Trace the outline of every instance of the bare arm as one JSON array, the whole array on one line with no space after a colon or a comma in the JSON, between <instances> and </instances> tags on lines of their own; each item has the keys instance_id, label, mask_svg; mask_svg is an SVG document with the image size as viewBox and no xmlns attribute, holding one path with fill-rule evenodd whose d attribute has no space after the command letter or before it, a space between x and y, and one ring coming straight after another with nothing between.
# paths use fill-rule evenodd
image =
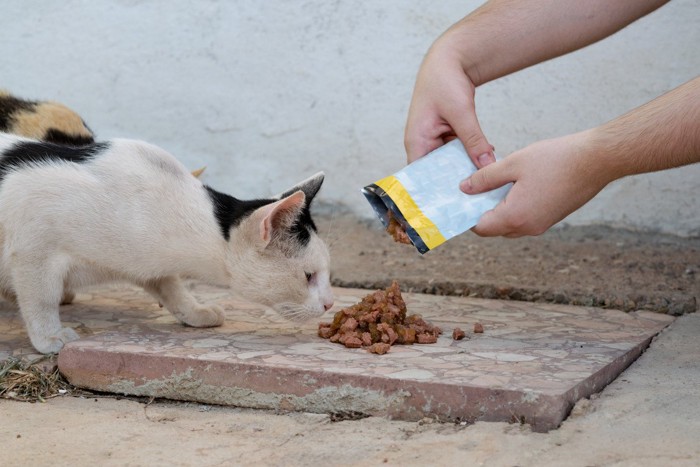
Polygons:
<instances>
[{"instance_id":1,"label":"bare arm","mask_svg":"<svg viewBox=\"0 0 700 467\"><path fill-rule=\"evenodd\" d=\"M452 48L459 57L464 70L475 86L552 58L577 50L609 36L668 2L666 0L491 0L446 31L436 42L436 46Z\"/></svg>"},{"instance_id":2,"label":"bare arm","mask_svg":"<svg viewBox=\"0 0 700 467\"><path fill-rule=\"evenodd\" d=\"M484 214L473 232L483 236L505 236L539 235L586 203L610 182L624 176L666 169L700 162L700 76L640 107L596 128L550 140L540 141L478 171L461 185L462 190L470 194L488 191L512 181L514 185L504 201L493 210Z\"/></svg>"},{"instance_id":3,"label":"bare arm","mask_svg":"<svg viewBox=\"0 0 700 467\"><path fill-rule=\"evenodd\" d=\"M700 162L700 76L669 92L599 127L590 130L591 140L591 156L616 179L624 176L667 169L693 163Z\"/></svg>"},{"instance_id":4,"label":"bare arm","mask_svg":"<svg viewBox=\"0 0 700 467\"><path fill-rule=\"evenodd\" d=\"M457 136L462 141L477 167L482 167L494 161L493 150L480 128L475 110L474 93L477 86L499 77L583 47L610 35L664 4L667 0L491 0L454 25L436 40L424 59L417 77L405 132L405 144L409 163Z\"/></svg>"}]
</instances>

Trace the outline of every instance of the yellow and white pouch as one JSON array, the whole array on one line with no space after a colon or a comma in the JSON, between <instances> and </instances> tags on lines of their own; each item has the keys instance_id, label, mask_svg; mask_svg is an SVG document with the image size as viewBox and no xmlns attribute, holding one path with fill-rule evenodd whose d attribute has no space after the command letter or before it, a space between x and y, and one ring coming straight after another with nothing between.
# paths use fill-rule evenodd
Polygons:
<instances>
[{"instance_id":1,"label":"yellow and white pouch","mask_svg":"<svg viewBox=\"0 0 700 467\"><path fill-rule=\"evenodd\" d=\"M459 190L459 183L474 173L477 169L467 154L460 140L456 139L440 147L395 173L363 188L362 192L386 228L390 221L389 211L397 219L418 251L422 254L433 249L446 241L474 227L483 213L494 208L507 195L512 183L492 191L475 195L468 195Z\"/></svg>"}]
</instances>

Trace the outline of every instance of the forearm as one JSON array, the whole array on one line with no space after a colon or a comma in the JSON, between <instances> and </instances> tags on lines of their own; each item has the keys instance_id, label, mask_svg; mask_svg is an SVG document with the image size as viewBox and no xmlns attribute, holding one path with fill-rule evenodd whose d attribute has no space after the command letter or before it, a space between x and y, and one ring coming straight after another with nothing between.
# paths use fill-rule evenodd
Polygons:
<instances>
[{"instance_id":1,"label":"forearm","mask_svg":"<svg viewBox=\"0 0 700 467\"><path fill-rule=\"evenodd\" d=\"M595 166L606 173L610 181L629 175L655 171L686 165L700 161L700 76L669 92L603 125L587 131L589 138L585 150L595 162Z\"/></svg>"},{"instance_id":2,"label":"forearm","mask_svg":"<svg viewBox=\"0 0 700 467\"><path fill-rule=\"evenodd\" d=\"M451 27L433 44L433 49L441 54L456 55L468 76L476 86L543 61L559 56L586 46L610 35L666 3L669 0L491 0Z\"/></svg>"}]
</instances>

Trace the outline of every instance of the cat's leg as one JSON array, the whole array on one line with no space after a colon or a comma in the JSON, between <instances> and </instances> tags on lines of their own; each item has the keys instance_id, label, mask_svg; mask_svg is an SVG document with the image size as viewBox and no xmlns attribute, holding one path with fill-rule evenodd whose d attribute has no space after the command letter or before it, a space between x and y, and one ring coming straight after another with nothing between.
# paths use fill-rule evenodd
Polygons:
<instances>
[{"instance_id":1,"label":"cat's leg","mask_svg":"<svg viewBox=\"0 0 700 467\"><path fill-rule=\"evenodd\" d=\"M0 296L6 301L14 305L17 305L17 298L15 294L11 289L7 288L0 288Z\"/></svg>"},{"instance_id":2,"label":"cat's leg","mask_svg":"<svg viewBox=\"0 0 700 467\"><path fill-rule=\"evenodd\" d=\"M21 315L33 346L41 353L56 353L67 343L79 339L78 335L72 328L62 327L59 316L59 305L63 295L64 278L67 268L63 261L56 259L52 261L39 261L35 258L17 258L12 269L12 279Z\"/></svg>"},{"instance_id":3,"label":"cat's leg","mask_svg":"<svg viewBox=\"0 0 700 467\"><path fill-rule=\"evenodd\" d=\"M4 259L5 258L0 258L0 297L6 301L16 306L17 304L17 298L12 286L11 276L10 278ZM0 239L2 239L2 235L0 233ZM0 248L3 246L0 242Z\"/></svg>"},{"instance_id":4,"label":"cat's leg","mask_svg":"<svg viewBox=\"0 0 700 467\"><path fill-rule=\"evenodd\" d=\"M194 327L211 327L223 325L224 317L223 309L217 305L200 305L185 287L179 277L175 276L170 276L147 282L143 287L149 292L173 314L178 320L187 325Z\"/></svg>"},{"instance_id":5,"label":"cat's leg","mask_svg":"<svg viewBox=\"0 0 700 467\"><path fill-rule=\"evenodd\" d=\"M75 297L75 293L71 290L65 289L64 287L64 290L62 294L62 298L60 304L61 305L67 305L72 304L73 301Z\"/></svg>"}]
</instances>

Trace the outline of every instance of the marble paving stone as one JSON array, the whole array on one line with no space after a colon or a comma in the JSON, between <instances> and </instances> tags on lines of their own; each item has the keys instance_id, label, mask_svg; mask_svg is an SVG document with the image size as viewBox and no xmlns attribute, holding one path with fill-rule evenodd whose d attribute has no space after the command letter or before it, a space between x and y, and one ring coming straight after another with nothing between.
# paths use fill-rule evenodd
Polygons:
<instances>
[{"instance_id":1,"label":"marble paving stone","mask_svg":"<svg viewBox=\"0 0 700 467\"><path fill-rule=\"evenodd\" d=\"M217 302L225 308L228 320L221 328L197 329L182 326L140 289L127 286L109 286L78 295L74 304L61 308L63 324L74 327L83 338L66 346L60 353L57 365L72 384L99 391L260 408L317 412L355 412L411 420L428 416L445 420L526 422L539 432L557 427L577 400L603 389L646 348L653 336L673 320L671 316L642 312L631 313L593 308L404 293L410 313L419 313L445 331L436 344L392 347L386 355L374 355L362 349L348 349L317 337L317 320L302 324L287 322L272 311L231 298L226 290L196 284L192 291L202 303ZM0 309L0 359L9 355L32 356L32 350L15 309L4 303ZM320 319L330 321L334 311L357 302L368 290L336 289L336 306ZM450 331L458 326L467 332L467 339L453 342ZM484 334L471 333L475 321L484 324Z\"/></svg>"}]
</instances>

